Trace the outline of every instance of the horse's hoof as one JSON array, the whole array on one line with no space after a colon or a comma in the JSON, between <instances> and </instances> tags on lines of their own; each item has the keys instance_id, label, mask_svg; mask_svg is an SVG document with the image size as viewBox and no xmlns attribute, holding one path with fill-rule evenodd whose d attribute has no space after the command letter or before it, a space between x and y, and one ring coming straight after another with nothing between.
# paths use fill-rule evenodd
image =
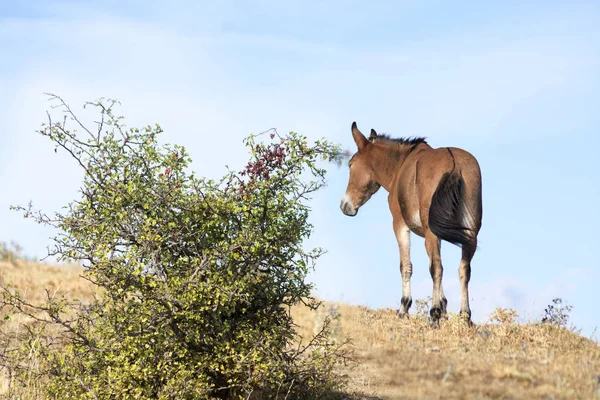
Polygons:
<instances>
[{"instance_id":1,"label":"horse's hoof","mask_svg":"<svg viewBox=\"0 0 600 400\"><path fill-rule=\"evenodd\" d=\"M439 323L440 319L442 316L442 312L441 308L437 307L432 307L430 311L431 323L432 327L435 328L439 328Z\"/></svg>"},{"instance_id":2,"label":"horse's hoof","mask_svg":"<svg viewBox=\"0 0 600 400\"><path fill-rule=\"evenodd\" d=\"M399 310L397 312L397 316L401 319L409 319L409 313L405 311Z\"/></svg>"}]
</instances>

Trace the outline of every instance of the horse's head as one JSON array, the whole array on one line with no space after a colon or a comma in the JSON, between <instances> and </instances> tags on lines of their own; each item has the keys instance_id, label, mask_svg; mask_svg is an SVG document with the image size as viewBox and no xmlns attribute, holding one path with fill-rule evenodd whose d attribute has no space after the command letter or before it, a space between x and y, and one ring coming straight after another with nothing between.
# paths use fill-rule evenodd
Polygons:
<instances>
[{"instance_id":1,"label":"horse's head","mask_svg":"<svg viewBox=\"0 0 600 400\"><path fill-rule=\"evenodd\" d=\"M370 161L370 149L372 144L360 131L357 126L355 121L352 125L352 135L359 151L350 159L349 164L350 173L348 185L344 196L341 202L340 207L344 214L350 216L355 216L361 206L367 202L374 193L381 187L375 180L375 174ZM371 137L376 136L376 132L372 129Z\"/></svg>"}]
</instances>

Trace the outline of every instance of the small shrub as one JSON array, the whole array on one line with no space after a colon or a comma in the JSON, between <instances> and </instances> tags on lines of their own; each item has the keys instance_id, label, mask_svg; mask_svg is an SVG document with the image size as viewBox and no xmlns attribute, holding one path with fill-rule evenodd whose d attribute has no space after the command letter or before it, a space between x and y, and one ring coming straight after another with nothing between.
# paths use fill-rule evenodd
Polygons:
<instances>
[{"instance_id":1,"label":"small shrub","mask_svg":"<svg viewBox=\"0 0 600 400\"><path fill-rule=\"evenodd\" d=\"M515 323L518 317L518 313L513 309L496 308L491 315L489 319L492 322L503 324L511 324Z\"/></svg>"},{"instance_id":2,"label":"small shrub","mask_svg":"<svg viewBox=\"0 0 600 400\"><path fill-rule=\"evenodd\" d=\"M563 300L560 298L556 298L552 300L552 303L547 306L544 311L544 315L542 318L542 323L546 323L555 326L562 327L566 327L569 321L571 311L573 307L571 305L563 304Z\"/></svg>"},{"instance_id":3,"label":"small shrub","mask_svg":"<svg viewBox=\"0 0 600 400\"><path fill-rule=\"evenodd\" d=\"M431 295L425 299L419 299L415 301L416 315L417 317L422 318L429 318L429 310L432 299Z\"/></svg>"}]
</instances>

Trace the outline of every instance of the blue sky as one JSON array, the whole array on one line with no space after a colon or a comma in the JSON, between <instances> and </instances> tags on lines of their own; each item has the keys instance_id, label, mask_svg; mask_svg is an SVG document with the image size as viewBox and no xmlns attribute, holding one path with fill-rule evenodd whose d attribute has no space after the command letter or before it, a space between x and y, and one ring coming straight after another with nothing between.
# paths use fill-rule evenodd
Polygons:
<instances>
[{"instance_id":1,"label":"blue sky","mask_svg":"<svg viewBox=\"0 0 600 400\"><path fill-rule=\"evenodd\" d=\"M324 136L354 150L349 128L353 120L367 133L371 128L397 136L426 136L433 147L452 146L463 147L478 157L483 173L484 219L470 287L474 321L485 320L495 307L514 307L525 320L539 318L552 297L561 297L574 306L572 321L590 335L600 322L594 301L600 276L600 263L596 254L600 191L600 7L599 2L517 1L494 2L390 1L359 2L197 1L37 1L0 3L0 241L16 240L31 254L42 256L53 233L8 210L10 204L23 204L32 199L39 208L56 211L77 195L80 174L65 154L55 154L51 144L34 133L49 109L44 92L60 93L73 107L102 96L119 98L130 126L158 122L165 128L164 141L184 144L193 156L197 174L215 176L245 163L247 153L240 139L275 126L281 132L296 130L314 139ZM329 186L313 199L315 232L308 244L329 249L311 276L323 298L376 307L398 307L401 295L398 251L383 189L353 218L344 217L338 208L348 177L347 167L331 167ZM428 297L432 291L423 240L412 236L413 298ZM444 286L451 311L458 311L460 297L458 278L459 249L443 244Z\"/></svg>"}]
</instances>

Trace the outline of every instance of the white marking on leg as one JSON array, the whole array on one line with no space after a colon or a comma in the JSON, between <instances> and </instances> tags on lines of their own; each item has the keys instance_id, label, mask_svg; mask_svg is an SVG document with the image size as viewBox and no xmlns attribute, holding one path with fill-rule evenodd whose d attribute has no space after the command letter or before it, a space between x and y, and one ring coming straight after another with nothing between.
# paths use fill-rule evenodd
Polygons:
<instances>
[{"instance_id":1,"label":"white marking on leg","mask_svg":"<svg viewBox=\"0 0 600 400\"><path fill-rule=\"evenodd\" d=\"M402 297L408 299L408 301L412 301L411 288L412 264L410 260L410 230L405 226L396 229L396 236L400 251L401 266L402 286ZM407 313L408 309L403 305L403 312Z\"/></svg>"},{"instance_id":2,"label":"white marking on leg","mask_svg":"<svg viewBox=\"0 0 600 400\"><path fill-rule=\"evenodd\" d=\"M407 297L410 298L411 296L411 283L410 278L405 277L405 275L403 275L402 280L403 280L402 285L402 289L403 297Z\"/></svg>"}]
</instances>

